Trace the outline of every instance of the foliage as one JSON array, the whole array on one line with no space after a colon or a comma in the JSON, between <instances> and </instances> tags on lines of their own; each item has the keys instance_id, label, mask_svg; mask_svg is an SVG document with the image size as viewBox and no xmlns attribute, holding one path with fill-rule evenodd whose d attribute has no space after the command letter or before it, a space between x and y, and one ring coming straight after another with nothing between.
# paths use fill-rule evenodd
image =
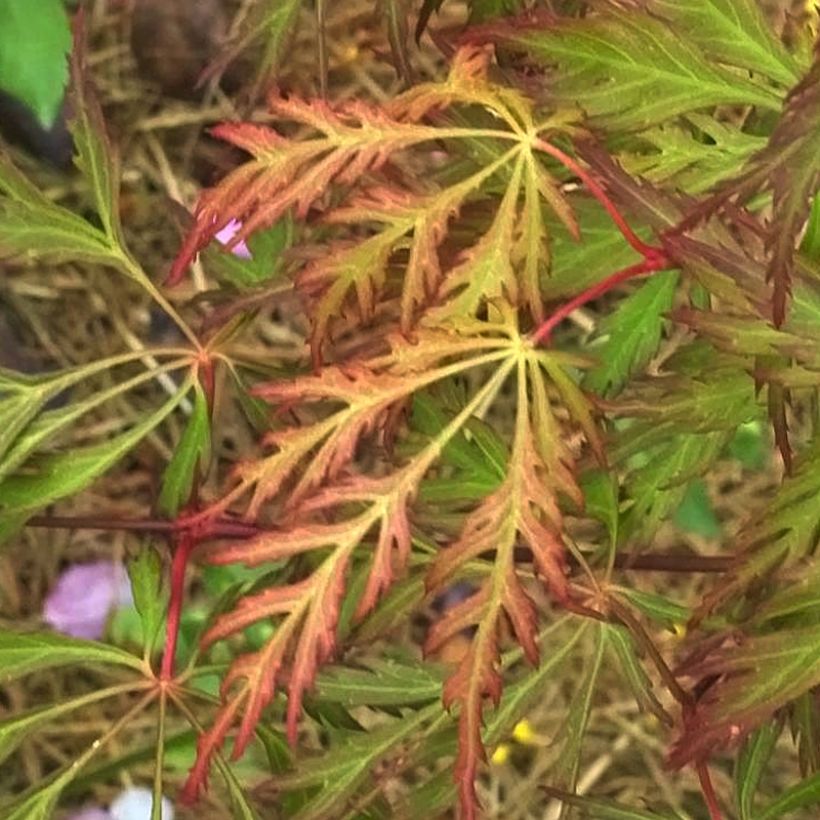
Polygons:
<instances>
[{"instance_id":1,"label":"foliage","mask_svg":"<svg viewBox=\"0 0 820 820\"><path fill-rule=\"evenodd\" d=\"M168 561L145 539L128 565L140 635L132 649L41 633L0 630L3 681L74 663L108 684L0 722L0 756L14 755L27 732L109 698L123 708L108 730L81 755L2 808L6 817L49 817L63 795L128 767L108 748L147 709L156 712L154 807L175 780L170 733L186 722L199 738L179 799L214 800L234 817L267 817L274 797L284 816L304 818L415 816L455 805L464 819L479 816L488 749L502 743L556 680L567 689L544 798L591 817L675 817L681 806L633 805L582 793L579 783L594 708L612 679L627 689L669 742L668 764L695 769L710 817L723 816L708 768L717 755L734 754L738 816L771 818L818 801L818 612L820 310L817 219L820 182L820 46L804 48L818 20L788 41L751 0L555 4L549 14L521 2L473 2L466 31L433 33L449 64L439 79L418 78L413 41L432 29L443 2L424 2L414 22L410 4L389 0L378 6L403 90L380 102L334 98L328 87L325 3L316 3L321 96L271 94L267 119L220 123L212 134L245 157L201 197L163 287L144 271L120 213L121 177L86 62L82 17L77 19L71 69L73 132L88 210L71 209L37 187L8 157L0 156L0 253L13 266L74 263L93 276L117 276L170 317L180 342L134 349L44 375L0 370L0 534L12 547L25 525L83 526L46 509L76 496L184 413L147 517L132 522L104 512L85 525L162 536ZM706 493L707 482L742 448L761 449L768 419L783 476L712 555L658 549L677 527L717 541L724 532ZM249 96L256 97L286 60L286 45L301 20L300 3L259 0L239 23L211 78L263 39ZM300 344L281 360L256 362L242 342L270 295L285 291L300 305ZM657 569L688 573L717 570L698 603L634 581L635 573ZM781 796L764 791L764 773L788 722L802 767ZM121 415L122 401L154 384L158 398L88 442L70 438L81 418ZM242 409L261 438L256 448L226 458L221 426L225 407ZM193 626L185 579L192 561L219 583ZM215 286L178 310L167 289L183 288L194 263ZM684 649L672 650L663 632L689 622ZM253 259L238 261L229 252L247 239ZM224 249L214 239L229 225L241 226ZM91 769L103 749L112 759Z\"/></svg>"},{"instance_id":2,"label":"foliage","mask_svg":"<svg viewBox=\"0 0 820 820\"><path fill-rule=\"evenodd\" d=\"M31 14L31 6L23 0L3 0L0 6L0 89L26 105L45 129L53 125L62 107L67 78L67 57L71 43L68 19L61 0L47 0L39 5L37 14Z\"/></svg>"}]
</instances>

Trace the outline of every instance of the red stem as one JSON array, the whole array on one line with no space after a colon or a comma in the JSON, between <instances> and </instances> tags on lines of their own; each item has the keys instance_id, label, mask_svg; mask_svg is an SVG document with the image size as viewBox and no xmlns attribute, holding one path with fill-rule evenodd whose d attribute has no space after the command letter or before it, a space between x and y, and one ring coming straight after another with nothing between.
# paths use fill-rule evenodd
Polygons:
<instances>
[{"instance_id":1,"label":"red stem","mask_svg":"<svg viewBox=\"0 0 820 820\"><path fill-rule=\"evenodd\" d=\"M173 668L181 617L187 564L191 553L197 542L195 538L186 533L180 537L176 544L171 567L171 586L168 610L165 643L161 664L160 679L166 681L171 680L173 676Z\"/></svg>"},{"instance_id":2,"label":"red stem","mask_svg":"<svg viewBox=\"0 0 820 820\"><path fill-rule=\"evenodd\" d=\"M710 815L710 820L722 820L723 815L720 809L715 791L712 783L707 764L703 762L696 763L696 769L700 783L704 799Z\"/></svg>"},{"instance_id":3,"label":"red stem","mask_svg":"<svg viewBox=\"0 0 820 820\"><path fill-rule=\"evenodd\" d=\"M562 305L541 324L532 336L532 342L536 345L547 341L553 330L572 312L587 303L601 296L619 284L632 278L661 270L669 266L669 261L663 252L655 248L648 248L645 260L618 271L583 291L567 302Z\"/></svg>"},{"instance_id":4,"label":"red stem","mask_svg":"<svg viewBox=\"0 0 820 820\"><path fill-rule=\"evenodd\" d=\"M581 179L591 193L605 209L626 240L636 251L647 259L658 253L657 249L643 242L634 232L626 220L601 186L590 173L573 158L557 147L541 139L537 139L534 144L539 149L556 159L569 170Z\"/></svg>"}]
</instances>

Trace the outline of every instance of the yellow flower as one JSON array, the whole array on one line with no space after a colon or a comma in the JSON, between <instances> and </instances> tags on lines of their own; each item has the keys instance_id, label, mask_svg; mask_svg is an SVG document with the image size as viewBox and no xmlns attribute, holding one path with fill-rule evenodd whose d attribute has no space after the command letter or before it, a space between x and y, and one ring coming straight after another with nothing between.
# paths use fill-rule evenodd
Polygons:
<instances>
[{"instance_id":1,"label":"yellow flower","mask_svg":"<svg viewBox=\"0 0 820 820\"><path fill-rule=\"evenodd\" d=\"M514 740L523 745L537 745L537 736L528 720L524 719L516 724L513 730L512 736Z\"/></svg>"},{"instance_id":2,"label":"yellow flower","mask_svg":"<svg viewBox=\"0 0 820 820\"><path fill-rule=\"evenodd\" d=\"M501 766L507 762L510 756L511 749L508 743L500 743L495 749L491 757L491 761L493 765Z\"/></svg>"}]
</instances>

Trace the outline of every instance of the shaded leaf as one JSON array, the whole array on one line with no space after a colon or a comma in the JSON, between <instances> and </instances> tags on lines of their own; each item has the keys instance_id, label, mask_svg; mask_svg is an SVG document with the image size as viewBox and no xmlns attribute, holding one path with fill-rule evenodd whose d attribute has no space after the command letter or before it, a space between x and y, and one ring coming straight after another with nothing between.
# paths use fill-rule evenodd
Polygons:
<instances>
[{"instance_id":1,"label":"shaded leaf","mask_svg":"<svg viewBox=\"0 0 820 820\"><path fill-rule=\"evenodd\" d=\"M641 708L651 713L663 723L671 727L673 723L672 719L660 703L653 691L652 684L638 657L637 650L634 640L626 628L618 625L611 625L605 628L607 633L606 640L607 644L613 651L625 679L636 700Z\"/></svg>"},{"instance_id":2,"label":"shaded leaf","mask_svg":"<svg viewBox=\"0 0 820 820\"><path fill-rule=\"evenodd\" d=\"M83 696L73 698L57 704L44 706L15 715L0 722L0 762L4 761L8 756L14 752L21 742L35 733L40 726L51 723L64 715L68 714L86 705L124 692L133 687L128 685L99 690Z\"/></svg>"},{"instance_id":3,"label":"shaded leaf","mask_svg":"<svg viewBox=\"0 0 820 820\"><path fill-rule=\"evenodd\" d=\"M162 560L156 549L150 545L146 545L140 551L137 556L129 561L127 566L135 608L139 614L142 627L143 640L146 653L150 655L154 648L165 613L167 594L163 586L162 572L163 568Z\"/></svg>"},{"instance_id":4,"label":"shaded leaf","mask_svg":"<svg viewBox=\"0 0 820 820\"><path fill-rule=\"evenodd\" d=\"M816 774L788 788L772 803L759 814L757 820L774 820L793 810L807 806L817 806L820 802L820 774Z\"/></svg>"},{"instance_id":5,"label":"shaded leaf","mask_svg":"<svg viewBox=\"0 0 820 820\"><path fill-rule=\"evenodd\" d=\"M670 753L670 760L676 767L693 760L704 760L712 751L746 735L771 717L773 713L820 683L820 626L784 630L764 635L746 635L739 641L726 642L702 659L695 659L684 664L685 674L700 679L715 676L716 680L696 703Z\"/></svg>"},{"instance_id":6,"label":"shaded leaf","mask_svg":"<svg viewBox=\"0 0 820 820\"><path fill-rule=\"evenodd\" d=\"M678 280L677 272L669 271L655 274L607 315L598 326L597 334L603 337L603 344L589 348L599 360L598 365L587 372L584 382L585 386L602 395L617 394L632 375L647 364L656 353L660 342L666 314L672 306Z\"/></svg>"},{"instance_id":7,"label":"shaded leaf","mask_svg":"<svg viewBox=\"0 0 820 820\"><path fill-rule=\"evenodd\" d=\"M607 626L595 623L594 628L594 643L591 655L585 659L583 679L579 682L573 693L568 709L567 716L555 741L560 743L561 751L551 775L552 783L568 791L574 791L580 766L583 741L594 695L609 634Z\"/></svg>"},{"instance_id":8,"label":"shaded leaf","mask_svg":"<svg viewBox=\"0 0 820 820\"><path fill-rule=\"evenodd\" d=\"M770 759L776 742L782 730L782 724L771 722L765 724L751 734L745 741L738 756L734 775L736 799L741 820L754 820L755 816L754 800L763 771Z\"/></svg>"},{"instance_id":9,"label":"shaded leaf","mask_svg":"<svg viewBox=\"0 0 820 820\"><path fill-rule=\"evenodd\" d=\"M412 81L412 70L410 64L408 45L409 35L408 21L409 11L409 3L405 0L381 0L382 14L385 19L389 41L393 57L394 65L399 76L408 86Z\"/></svg>"},{"instance_id":10,"label":"shaded leaf","mask_svg":"<svg viewBox=\"0 0 820 820\"><path fill-rule=\"evenodd\" d=\"M367 705L374 707L418 704L437 699L440 695L443 679L430 665L411 665L389 660L372 661L367 670L341 667L328 667L317 677L316 694L320 699L342 703L348 707Z\"/></svg>"},{"instance_id":11,"label":"shaded leaf","mask_svg":"<svg viewBox=\"0 0 820 820\"><path fill-rule=\"evenodd\" d=\"M187 504L195 483L207 468L210 455L211 438L208 402L203 389L197 381L194 387L194 398L192 411L180 440L164 473L159 498L157 503L160 511L170 517L175 517L183 506Z\"/></svg>"},{"instance_id":12,"label":"shaded leaf","mask_svg":"<svg viewBox=\"0 0 820 820\"><path fill-rule=\"evenodd\" d=\"M206 70L202 80L221 77L229 65L255 45L261 45L261 55L256 58L256 70L249 96L253 102L274 82L277 71L290 42L302 4L301 0L260 0L246 13L238 30L231 40L223 46L219 55Z\"/></svg>"},{"instance_id":13,"label":"shaded leaf","mask_svg":"<svg viewBox=\"0 0 820 820\"><path fill-rule=\"evenodd\" d=\"M415 39L418 44L421 38L428 26L430 18L434 12L438 12L443 4L445 0L424 0L418 15L417 24L415 30Z\"/></svg>"},{"instance_id":14,"label":"shaded leaf","mask_svg":"<svg viewBox=\"0 0 820 820\"><path fill-rule=\"evenodd\" d=\"M792 476L787 477L769 503L762 509L752 514L735 537L736 560L734 566L705 596L698 610L701 617L729 604L753 583L768 576L775 568L793 565L816 549L820 532L820 506L816 503L820 491L820 449L816 446L798 459Z\"/></svg>"},{"instance_id":15,"label":"shaded leaf","mask_svg":"<svg viewBox=\"0 0 820 820\"><path fill-rule=\"evenodd\" d=\"M22 633L0 630L0 678L5 683L36 671L75 664L82 665L97 663L129 667L142 672L142 665L140 659L116 647L96 642L77 639L54 633Z\"/></svg>"},{"instance_id":16,"label":"shaded leaf","mask_svg":"<svg viewBox=\"0 0 820 820\"><path fill-rule=\"evenodd\" d=\"M188 389L183 385L178 393L168 399L164 405L145 417L130 429L101 444L71 450L39 460L36 467L25 473L9 476L0 483L0 517L17 516L45 506L60 498L79 492L118 461L165 418L179 403Z\"/></svg>"},{"instance_id":17,"label":"shaded leaf","mask_svg":"<svg viewBox=\"0 0 820 820\"><path fill-rule=\"evenodd\" d=\"M820 187L820 72L820 57L817 57L811 69L789 93L781 116L765 147L750 159L745 169L737 177L724 181L712 197L699 205L692 213L692 218L713 213L731 200L745 202L760 191L771 191L773 212L766 231L766 241L769 255L766 279L773 282L772 315L775 326L780 327L785 320L788 297L791 289L798 235L806 223L813 198Z\"/></svg>"},{"instance_id":18,"label":"shaded leaf","mask_svg":"<svg viewBox=\"0 0 820 820\"><path fill-rule=\"evenodd\" d=\"M75 162L90 188L96 211L104 228L106 236L113 247L120 248L122 244L122 235L119 216L119 171L113 149L108 140L103 116L86 62L87 52L83 15L77 15L74 24L74 46L70 57L72 113L70 125L76 151Z\"/></svg>"},{"instance_id":19,"label":"shaded leaf","mask_svg":"<svg viewBox=\"0 0 820 820\"><path fill-rule=\"evenodd\" d=\"M573 794L550 787L543 787L545 792L550 796L561 801L566 805L575 807L581 812L581 816L596 820L681 820L681 815L674 813L660 813L623 806L613 801Z\"/></svg>"}]
</instances>

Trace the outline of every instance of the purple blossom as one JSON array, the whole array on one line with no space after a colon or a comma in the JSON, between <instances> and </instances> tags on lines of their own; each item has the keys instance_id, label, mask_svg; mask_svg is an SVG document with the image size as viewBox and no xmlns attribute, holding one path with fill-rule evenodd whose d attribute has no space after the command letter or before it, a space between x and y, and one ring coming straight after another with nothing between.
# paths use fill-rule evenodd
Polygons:
<instances>
[{"instance_id":1,"label":"purple blossom","mask_svg":"<svg viewBox=\"0 0 820 820\"><path fill-rule=\"evenodd\" d=\"M61 574L45 601L42 619L56 630L75 637L89 639L99 639L103 636L106 622L113 609L131 604L131 595L127 574L121 563L109 561L98 561L72 565Z\"/></svg>"},{"instance_id":2,"label":"purple blossom","mask_svg":"<svg viewBox=\"0 0 820 820\"><path fill-rule=\"evenodd\" d=\"M240 230L243 224L239 220L233 219L215 234L215 238L224 245L227 245ZM244 240L237 243L232 249L232 253L237 256L244 259L251 259L252 255L245 241Z\"/></svg>"}]
</instances>

